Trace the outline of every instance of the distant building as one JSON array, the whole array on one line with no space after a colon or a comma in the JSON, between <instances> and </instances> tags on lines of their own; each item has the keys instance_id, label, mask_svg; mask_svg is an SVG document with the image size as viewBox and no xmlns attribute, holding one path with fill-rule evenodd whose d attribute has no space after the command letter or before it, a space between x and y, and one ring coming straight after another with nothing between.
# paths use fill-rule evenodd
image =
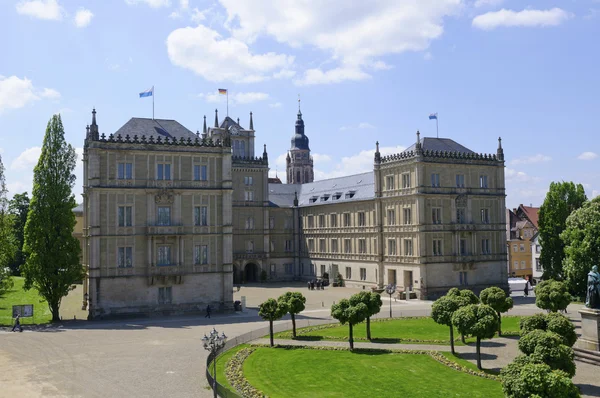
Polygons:
<instances>
[{"instance_id":1,"label":"distant building","mask_svg":"<svg viewBox=\"0 0 600 398\"><path fill-rule=\"evenodd\" d=\"M535 277L534 270L536 250L540 248L537 240L538 230L538 209L530 206L525 206L521 205L512 211L507 209L507 238L509 275L513 277L520 277L527 278L533 283L540 279ZM539 250L536 257L539 259Z\"/></svg>"}]
</instances>

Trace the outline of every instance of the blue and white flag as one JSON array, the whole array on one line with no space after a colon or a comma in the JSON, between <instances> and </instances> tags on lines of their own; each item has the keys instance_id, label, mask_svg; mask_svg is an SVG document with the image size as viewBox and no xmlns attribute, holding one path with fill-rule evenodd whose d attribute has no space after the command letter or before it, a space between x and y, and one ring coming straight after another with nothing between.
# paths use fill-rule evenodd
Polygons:
<instances>
[{"instance_id":1,"label":"blue and white flag","mask_svg":"<svg viewBox=\"0 0 600 398\"><path fill-rule=\"evenodd\" d=\"M144 97L153 96L153 91L154 87L151 87L153 88L144 91L138 94L140 98Z\"/></svg>"},{"instance_id":2,"label":"blue and white flag","mask_svg":"<svg viewBox=\"0 0 600 398\"><path fill-rule=\"evenodd\" d=\"M437 115L439 114L435 113L433 113L429 115L429 119L431 120L435 119L436 121L438 117Z\"/></svg>"}]
</instances>

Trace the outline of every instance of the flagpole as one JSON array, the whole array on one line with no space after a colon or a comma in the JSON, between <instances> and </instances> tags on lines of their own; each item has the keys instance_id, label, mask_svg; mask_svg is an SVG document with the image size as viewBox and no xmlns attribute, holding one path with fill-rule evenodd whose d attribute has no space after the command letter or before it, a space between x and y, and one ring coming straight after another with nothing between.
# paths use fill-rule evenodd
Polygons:
<instances>
[{"instance_id":1,"label":"flagpole","mask_svg":"<svg viewBox=\"0 0 600 398\"><path fill-rule=\"evenodd\" d=\"M439 138L439 128L438 124L439 116L436 115L436 137Z\"/></svg>"},{"instance_id":2,"label":"flagpole","mask_svg":"<svg viewBox=\"0 0 600 398\"><path fill-rule=\"evenodd\" d=\"M226 115L228 118L228 90L227 88L226 95L226 100L227 104L226 111Z\"/></svg>"},{"instance_id":3,"label":"flagpole","mask_svg":"<svg viewBox=\"0 0 600 398\"><path fill-rule=\"evenodd\" d=\"M152 107L152 117L153 121L155 119L154 114L154 96L155 98L154 85L152 88L152 96L153 100Z\"/></svg>"}]
</instances>

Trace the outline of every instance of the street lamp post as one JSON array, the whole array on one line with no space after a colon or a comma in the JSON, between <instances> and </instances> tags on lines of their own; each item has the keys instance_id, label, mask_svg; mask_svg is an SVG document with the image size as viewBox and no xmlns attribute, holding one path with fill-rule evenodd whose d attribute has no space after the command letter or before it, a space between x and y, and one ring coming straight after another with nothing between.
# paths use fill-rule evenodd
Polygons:
<instances>
[{"instance_id":1,"label":"street lamp post","mask_svg":"<svg viewBox=\"0 0 600 398\"><path fill-rule=\"evenodd\" d=\"M392 318L392 296L396 290L396 285L394 284L390 284L386 286L386 292L390 297L390 318Z\"/></svg>"},{"instance_id":2,"label":"street lamp post","mask_svg":"<svg viewBox=\"0 0 600 398\"><path fill-rule=\"evenodd\" d=\"M224 347L227 340L227 336L223 333L220 337L219 334L214 327L213 330L209 333L209 337L205 334L202 340L204 348L211 353L213 360L213 384L214 398L218 398L217 391L217 386L216 363L217 355L219 350Z\"/></svg>"}]
</instances>

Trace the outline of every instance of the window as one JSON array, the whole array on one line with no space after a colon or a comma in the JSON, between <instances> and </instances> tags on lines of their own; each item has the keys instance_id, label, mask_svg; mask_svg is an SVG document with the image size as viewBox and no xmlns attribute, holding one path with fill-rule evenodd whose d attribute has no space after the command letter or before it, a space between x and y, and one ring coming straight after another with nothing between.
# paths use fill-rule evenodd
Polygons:
<instances>
[{"instance_id":1,"label":"window","mask_svg":"<svg viewBox=\"0 0 600 398\"><path fill-rule=\"evenodd\" d=\"M118 174L117 178L120 179L128 179L126 180L132 179L132 163L118 163Z\"/></svg>"},{"instance_id":2,"label":"window","mask_svg":"<svg viewBox=\"0 0 600 398\"><path fill-rule=\"evenodd\" d=\"M442 240L440 239L435 239L432 241L433 247L433 255L436 256L441 256L443 255L442 248Z\"/></svg>"},{"instance_id":3,"label":"window","mask_svg":"<svg viewBox=\"0 0 600 398\"><path fill-rule=\"evenodd\" d=\"M411 185L410 180L410 175L409 173L406 173L402 174L402 188L410 188Z\"/></svg>"},{"instance_id":4,"label":"window","mask_svg":"<svg viewBox=\"0 0 600 398\"><path fill-rule=\"evenodd\" d=\"M275 243L274 241L270 241L270 252L274 252L275 250Z\"/></svg>"},{"instance_id":5,"label":"window","mask_svg":"<svg viewBox=\"0 0 600 398\"><path fill-rule=\"evenodd\" d=\"M412 239L404 239L404 255L407 256L412 256L413 254L413 243Z\"/></svg>"},{"instance_id":6,"label":"window","mask_svg":"<svg viewBox=\"0 0 600 398\"><path fill-rule=\"evenodd\" d=\"M351 267L345 267L345 270L346 280L351 280L352 276Z\"/></svg>"},{"instance_id":7,"label":"window","mask_svg":"<svg viewBox=\"0 0 600 398\"><path fill-rule=\"evenodd\" d=\"M459 253L462 257L463 256L467 254L467 243L466 239L460 239L459 244Z\"/></svg>"},{"instance_id":8,"label":"window","mask_svg":"<svg viewBox=\"0 0 600 398\"><path fill-rule=\"evenodd\" d=\"M171 207L159 206L158 209L158 217L157 224L160 226L167 226L171 225L171 220L170 213Z\"/></svg>"},{"instance_id":9,"label":"window","mask_svg":"<svg viewBox=\"0 0 600 398\"><path fill-rule=\"evenodd\" d=\"M534 259L536 260L536 271L538 272L542 272L542 268L540 263L540 259L538 258Z\"/></svg>"},{"instance_id":10,"label":"window","mask_svg":"<svg viewBox=\"0 0 600 398\"><path fill-rule=\"evenodd\" d=\"M540 253L541 251L541 247L540 245L536 245L535 247L535 251L536 253Z\"/></svg>"},{"instance_id":11,"label":"window","mask_svg":"<svg viewBox=\"0 0 600 398\"><path fill-rule=\"evenodd\" d=\"M276 275L276 264L270 264L270 274L272 275Z\"/></svg>"},{"instance_id":12,"label":"window","mask_svg":"<svg viewBox=\"0 0 600 398\"><path fill-rule=\"evenodd\" d=\"M344 227L348 227L351 226L351 217L350 213L344 213L343 216L343 225Z\"/></svg>"},{"instance_id":13,"label":"window","mask_svg":"<svg viewBox=\"0 0 600 398\"><path fill-rule=\"evenodd\" d=\"M247 217L245 227L246 230L253 230L255 226L254 222L254 218L252 217Z\"/></svg>"},{"instance_id":14,"label":"window","mask_svg":"<svg viewBox=\"0 0 600 398\"><path fill-rule=\"evenodd\" d=\"M409 208L404 208L403 211L403 217L404 223L405 225L409 225L412 224L411 213L411 209Z\"/></svg>"},{"instance_id":15,"label":"window","mask_svg":"<svg viewBox=\"0 0 600 398\"><path fill-rule=\"evenodd\" d=\"M315 203L318 198L318 196L314 196L309 199L309 203Z\"/></svg>"},{"instance_id":16,"label":"window","mask_svg":"<svg viewBox=\"0 0 600 398\"><path fill-rule=\"evenodd\" d=\"M292 240L285 240L285 251L287 252L291 252L293 250L292 247Z\"/></svg>"},{"instance_id":17,"label":"window","mask_svg":"<svg viewBox=\"0 0 600 398\"><path fill-rule=\"evenodd\" d=\"M308 227L310 228L314 228L314 216L312 215L310 215L306 218L308 218Z\"/></svg>"},{"instance_id":18,"label":"window","mask_svg":"<svg viewBox=\"0 0 600 398\"><path fill-rule=\"evenodd\" d=\"M394 188L394 176L392 175L388 176L386 176L386 186L387 190L393 190Z\"/></svg>"},{"instance_id":19,"label":"window","mask_svg":"<svg viewBox=\"0 0 600 398\"><path fill-rule=\"evenodd\" d=\"M246 252L249 253L253 253L254 251L254 242L252 240L248 240L247 242L246 240Z\"/></svg>"},{"instance_id":20,"label":"window","mask_svg":"<svg viewBox=\"0 0 600 398\"><path fill-rule=\"evenodd\" d=\"M330 217L330 227L337 227L337 214L331 214Z\"/></svg>"},{"instance_id":21,"label":"window","mask_svg":"<svg viewBox=\"0 0 600 398\"><path fill-rule=\"evenodd\" d=\"M432 173L431 176L431 186L434 187L440 187L440 175L437 173Z\"/></svg>"},{"instance_id":22,"label":"window","mask_svg":"<svg viewBox=\"0 0 600 398\"><path fill-rule=\"evenodd\" d=\"M465 184L464 179L464 174L457 174L456 177L456 186L460 188L464 188Z\"/></svg>"},{"instance_id":23,"label":"window","mask_svg":"<svg viewBox=\"0 0 600 398\"><path fill-rule=\"evenodd\" d=\"M483 209L481 209L481 222L485 224L487 224L490 222L489 209L485 208Z\"/></svg>"},{"instance_id":24,"label":"window","mask_svg":"<svg viewBox=\"0 0 600 398\"><path fill-rule=\"evenodd\" d=\"M253 201L254 199L253 191L245 191L245 201Z\"/></svg>"},{"instance_id":25,"label":"window","mask_svg":"<svg viewBox=\"0 0 600 398\"><path fill-rule=\"evenodd\" d=\"M351 253L352 249L351 246L351 239L344 239L344 253Z\"/></svg>"},{"instance_id":26,"label":"window","mask_svg":"<svg viewBox=\"0 0 600 398\"><path fill-rule=\"evenodd\" d=\"M321 264L321 274L319 275L323 276L326 272L326 266L325 264Z\"/></svg>"},{"instance_id":27,"label":"window","mask_svg":"<svg viewBox=\"0 0 600 398\"><path fill-rule=\"evenodd\" d=\"M118 253L117 266L120 268L128 268L133 266L132 257L132 247L119 247L118 249Z\"/></svg>"},{"instance_id":28,"label":"window","mask_svg":"<svg viewBox=\"0 0 600 398\"><path fill-rule=\"evenodd\" d=\"M432 208L432 223L435 224L440 224L442 223L441 212L441 208Z\"/></svg>"},{"instance_id":29,"label":"window","mask_svg":"<svg viewBox=\"0 0 600 398\"><path fill-rule=\"evenodd\" d=\"M196 206L194 209L194 225L199 226L207 226L208 224L208 210L207 206Z\"/></svg>"},{"instance_id":30,"label":"window","mask_svg":"<svg viewBox=\"0 0 600 398\"><path fill-rule=\"evenodd\" d=\"M171 180L171 165L167 163L158 163L157 166L157 179L160 180Z\"/></svg>"},{"instance_id":31,"label":"window","mask_svg":"<svg viewBox=\"0 0 600 398\"><path fill-rule=\"evenodd\" d=\"M337 200L341 198L342 194L341 192L337 192L333 195L332 196L332 200ZM307 179L308 181L308 178Z\"/></svg>"},{"instance_id":32,"label":"window","mask_svg":"<svg viewBox=\"0 0 600 398\"><path fill-rule=\"evenodd\" d=\"M159 287L158 290L158 303L161 304L171 304L172 302L172 287Z\"/></svg>"},{"instance_id":33,"label":"window","mask_svg":"<svg viewBox=\"0 0 600 398\"><path fill-rule=\"evenodd\" d=\"M162 266L172 265L171 258L171 246L159 246L158 249L158 260L157 265Z\"/></svg>"},{"instance_id":34,"label":"window","mask_svg":"<svg viewBox=\"0 0 600 398\"><path fill-rule=\"evenodd\" d=\"M325 215L319 215L319 227L323 228L324 226L325 228Z\"/></svg>"},{"instance_id":35,"label":"window","mask_svg":"<svg viewBox=\"0 0 600 398\"><path fill-rule=\"evenodd\" d=\"M253 185L253 177L251 176L245 176L244 179L244 184L247 185Z\"/></svg>"},{"instance_id":36,"label":"window","mask_svg":"<svg viewBox=\"0 0 600 398\"><path fill-rule=\"evenodd\" d=\"M284 229L291 229L292 227L292 219L290 217L286 217L284 220Z\"/></svg>"},{"instance_id":37,"label":"window","mask_svg":"<svg viewBox=\"0 0 600 398\"><path fill-rule=\"evenodd\" d=\"M390 225L395 225L395 210L393 209L388 209L387 212L387 224Z\"/></svg>"},{"instance_id":38,"label":"window","mask_svg":"<svg viewBox=\"0 0 600 398\"><path fill-rule=\"evenodd\" d=\"M360 226L364 226L366 225L366 221L365 212L358 212L358 225Z\"/></svg>"},{"instance_id":39,"label":"window","mask_svg":"<svg viewBox=\"0 0 600 398\"><path fill-rule=\"evenodd\" d=\"M338 253L339 250L338 245L338 239L332 239L331 242L331 251L334 253Z\"/></svg>"},{"instance_id":40,"label":"window","mask_svg":"<svg viewBox=\"0 0 600 398\"><path fill-rule=\"evenodd\" d=\"M285 272L285 274L289 275L293 274L293 264L291 263L287 264L284 264Z\"/></svg>"},{"instance_id":41,"label":"window","mask_svg":"<svg viewBox=\"0 0 600 398\"><path fill-rule=\"evenodd\" d=\"M490 244L490 240L486 238L483 238L481 242L481 253L484 254L489 254L491 253Z\"/></svg>"},{"instance_id":42,"label":"window","mask_svg":"<svg viewBox=\"0 0 600 398\"><path fill-rule=\"evenodd\" d=\"M467 274L467 272L466 271L463 271L459 272L459 281L460 285L468 285Z\"/></svg>"},{"instance_id":43,"label":"window","mask_svg":"<svg viewBox=\"0 0 600 398\"><path fill-rule=\"evenodd\" d=\"M356 192L357 191L348 191L345 195L345 199L349 199L353 198Z\"/></svg>"},{"instance_id":44,"label":"window","mask_svg":"<svg viewBox=\"0 0 600 398\"><path fill-rule=\"evenodd\" d=\"M308 240L308 247L309 251L313 252L315 248L314 245L315 247L314 242L314 238L313 240L312 238Z\"/></svg>"},{"instance_id":45,"label":"window","mask_svg":"<svg viewBox=\"0 0 600 398\"><path fill-rule=\"evenodd\" d=\"M515 244L513 244L513 252L518 252L518 246Z\"/></svg>"},{"instance_id":46,"label":"window","mask_svg":"<svg viewBox=\"0 0 600 398\"><path fill-rule=\"evenodd\" d=\"M513 264L513 269L517 270L518 268L519 270L519 261L514 261Z\"/></svg>"},{"instance_id":47,"label":"window","mask_svg":"<svg viewBox=\"0 0 600 398\"><path fill-rule=\"evenodd\" d=\"M486 175L481 175L479 180L480 182L480 188L488 188L488 176Z\"/></svg>"},{"instance_id":48,"label":"window","mask_svg":"<svg viewBox=\"0 0 600 398\"><path fill-rule=\"evenodd\" d=\"M208 246L206 245L198 245L194 246L194 264L199 265L203 265L208 264Z\"/></svg>"},{"instance_id":49,"label":"window","mask_svg":"<svg viewBox=\"0 0 600 398\"><path fill-rule=\"evenodd\" d=\"M199 181L206 181L207 179L207 166L205 165L194 165L194 180Z\"/></svg>"},{"instance_id":50,"label":"window","mask_svg":"<svg viewBox=\"0 0 600 398\"><path fill-rule=\"evenodd\" d=\"M522 270L526 269L526 263L525 261L521 261L521 269L524 269Z\"/></svg>"},{"instance_id":51,"label":"window","mask_svg":"<svg viewBox=\"0 0 600 398\"><path fill-rule=\"evenodd\" d=\"M366 253L366 239L362 238L358 240L358 252L362 254Z\"/></svg>"},{"instance_id":52,"label":"window","mask_svg":"<svg viewBox=\"0 0 600 398\"><path fill-rule=\"evenodd\" d=\"M269 220L269 229L274 229L275 227L275 219L274 217L270 217Z\"/></svg>"},{"instance_id":53,"label":"window","mask_svg":"<svg viewBox=\"0 0 600 398\"><path fill-rule=\"evenodd\" d=\"M366 279L366 268L360 268L360 280L365 281Z\"/></svg>"},{"instance_id":54,"label":"window","mask_svg":"<svg viewBox=\"0 0 600 398\"><path fill-rule=\"evenodd\" d=\"M522 243L520 245L520 252L525 252L525 245L526 244Z\"/></svg>"},{"instance_id":55,"label":"window","mask_svg":"<svg viewBox=\"0 0 600 398\"><path fill-rule=\"evenodd\" d=\"M322 253L326 252L326 243L325 239L319 239L319 251Z\"/></svg>"},{"instance_id":56,"label":"window","mask_svg":"<svg viewBox=\"0 0 600 398\"><path fill-rule=\"evenodd\" d=\"M456 213L456 221L458 224L462 224L466 223L466 213L464 208L457 208Z\"/></svg>"},{"instance_id":57,"label":"window","mask_svg":"<svg viewBox=\"0 0 600 398\"><path fill-rule=\"evenodd\" d=\"M388 255L393 256L397 255L396 254L396 241L393 239L389 239L388 242Z\"/></svg>"},{"instance_id":58,"label":"window","mask_svg":"<svg viewBox=\"0 0 600 398\"><path fill-rule=\"evenodd\" d=\"M329 199L330 195L328 194L324 194L326 195L321 196L320 200L321 202L325 202Z\"/></svg>"},{"instance_id":59,"label":"window","mask_svg":"<svg viewBox=\"0 0 600 398\"><path fill-rule=\"evenodd\" d=\"M119 206L118 209L118 226L121 227L127 227L132 226L132 207L130 206Z\"/></svg>"}]
</instances>

